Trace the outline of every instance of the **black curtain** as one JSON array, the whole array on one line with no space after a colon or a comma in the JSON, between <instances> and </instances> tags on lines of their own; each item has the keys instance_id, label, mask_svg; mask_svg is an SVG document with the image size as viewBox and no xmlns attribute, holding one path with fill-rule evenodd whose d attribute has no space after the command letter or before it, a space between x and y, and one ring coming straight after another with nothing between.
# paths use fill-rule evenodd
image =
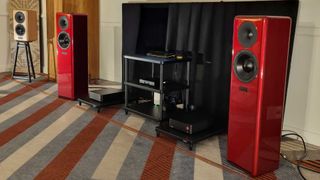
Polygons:
<instances>
[{"instance_id":1,"label":"black curtain","mask_svg":"<svg viewBox=\"0 0 320 180\"><path fill-rule=\"evenodd\" d=\"M146 28L150 31L157 32L149 29L153 27L145 27L149 24L141 23L130 26L130 33L128 28L133 18L128 16L129 12L133 11L131 7L140 7L140 13L143 12L142 8L158 7L167 8L167 13L158 14L153 16L162 16L167 19L165 34L164 29L154 35L154 36L166 34L165 35L165 44L157 49L161 49L165 51L182 52L188 52L192 54L191 79L191 102L197 107L211 114L217 120L227 126L228 115L229 93L231 70L233 26L233 20L236 15L271 15L288 16L292 18L292 30L289 62L291 62L292 49L294 40L295 27L297 16L299 1L272 1L268 2L223 2L201 3L178 3L145 5L141 4L124 4L123 31L124 35L123 44L124 45L123 54L134 53L144 53L142 44L149 44L154 42L155 38L143 36ZM135 67L137 71L143 71L146 67ZM145 21L142 14L134 16L140 18L141 21ZM129 45L132 51L127 51ZM179 67L179 70L185 67ZM135 31L144 32L140 33ZM144 50L150 50L145 48Z\"/></svg>"}]
</instances>

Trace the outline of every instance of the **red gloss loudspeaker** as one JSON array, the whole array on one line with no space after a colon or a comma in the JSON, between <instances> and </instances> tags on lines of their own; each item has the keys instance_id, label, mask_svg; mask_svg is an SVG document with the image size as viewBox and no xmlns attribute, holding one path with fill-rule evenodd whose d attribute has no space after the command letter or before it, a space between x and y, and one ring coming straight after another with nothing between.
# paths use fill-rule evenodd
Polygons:
<instances>
[{"instance_id":1,"label":"red gloss loudspeaker","mask_svg":"<svg viewBox=\"0 0 320 180\"><path fill-rule=\"evenodd\" d=\"M229 118L228 141L228 160L251 173L252 176L256 176L276 170L279 166L279 162L281 135L283 117L287 67L291 25L291 19L288 17L259 16L237 16L234 21L233 50L231 83L230 90Z\"/></svg>"},{"instance_id":2,"label":"red gloss loudspeaker","mask_svg":"<svg viewBox=\"0 0 320 180\"><path fill-rule=\"evenodd\" d=\"M88 58L87 25L87 16L79 14L73 14L57 13L56 17L57 31L57 47L58 53L57 58L58 74L57 78L58 84L58 96L69 99L74 100L80 97L86 96L88 93Z\"/></svg>"}]
</instances>

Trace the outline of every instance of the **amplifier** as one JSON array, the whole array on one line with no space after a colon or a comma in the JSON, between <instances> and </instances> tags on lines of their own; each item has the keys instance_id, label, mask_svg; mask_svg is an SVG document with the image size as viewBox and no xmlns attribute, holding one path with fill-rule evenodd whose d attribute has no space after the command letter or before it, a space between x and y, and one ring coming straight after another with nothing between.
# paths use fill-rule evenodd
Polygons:
<instances>
[{"instance_id":1,"label":"amplifier","mask_svg":"<svg viewBox=\"0 0 320 180\"><path fill-rule=\"evenodd\" d=\"M194 112L176 111L178 112L170 113L169 118L169 127L183 132L189 134L193 134L206 130L211 127L212 127L214 119L212 118L206 114L199 112Z\"/></svg>"},{"instance_id":2,"label":"amplifier","mask_svg":"<svg viewBox=\"0 0 320 180\"><path fill-rule=\"evenodd\" d=\"M105 89L89 91L89 98L100 102L109 102L118 101L122 99L124 99L124 92L121 90L119 89L107 88Z\"/></svg>"}]
</instances>

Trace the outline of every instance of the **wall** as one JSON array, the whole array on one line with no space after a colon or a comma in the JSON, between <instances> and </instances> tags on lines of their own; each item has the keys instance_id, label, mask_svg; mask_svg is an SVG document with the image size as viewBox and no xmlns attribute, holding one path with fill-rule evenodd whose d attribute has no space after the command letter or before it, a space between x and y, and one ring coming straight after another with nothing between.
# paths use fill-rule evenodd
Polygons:
<instances>
[{"instance_id":1,"label":"wall","mask_svg":"<svg viewBox=\"0 0 320 180\"><path fill-rule=\"evenodd\" d=\"M121 82L122 74L121 55L122 39L121 41L122 31L122 26L121 28L122 20L122 3L129 2L126 0L100 0L100 78L113 81Z\"/></svg>"},{"instance_id":2,"label":"wall","mask_svg":"<svg viewBox=\"0 0 320 180\"><path fill-rule=\"evenodd\" d=\"M0 30L0 72L9 71L10 67L9 64L10 60L9 55L9 43L8 20L8 15L7 6L8 0L0 0L0 25L1 23Z\"/></svg>"},{"instance_id":3,"label":"wall","mask_svg":"<svg viewBox=\"0 0 320 180\"><path fill-rule=\"evenodd\" d=\"M320 92L320 72L316 69L320 67L320 18L320 11L317 10L320 5L320 0L300 0L300 8L298 18L297 29L294 47L294 51L291 68L284 125L284 129L294 130L300 134L309 142L320 146ZM101 35L100 74L100 78L110 80L121 81L121 30L121 3L128 2L128 0L101 0L101 25L100 29ZM136 0L133 2L198 2L203 0L170 0ZM213 3L213 0L205 0ZM224 0L227 1L237 1L235 0Z\"/></svg>"},{"instance_id":4,"label":"wall","mask_svg":"<svg viewBox=\"0 0 320 180\"><path fill-rule=\"evenodd\" d=\"M320 0L302 0L300 3L300 9L298 19L297 29L292 62L287 99L286 113L285 116L284 128L296 131L306 138L307 141L320 146L320 93L320 71L316 69L320 67L320 51L319 53L320 45L320 12L317 7L320 7Z\"/></svg>"},{"instance_id":5,"label":"wall","mask_svg":"<svg viewBox=\"0 0 320 180\"><path fill-rule=\"evenodd\" d=\"M46 8L47 4L46 0L42 0L42 12L41 17L40 15L43 25L43 56L43 73L48 74L48 49L47 38L48 40L47 33L47 25L46 27L47 21L47 17Z\"/></svg>"}]
</instances>

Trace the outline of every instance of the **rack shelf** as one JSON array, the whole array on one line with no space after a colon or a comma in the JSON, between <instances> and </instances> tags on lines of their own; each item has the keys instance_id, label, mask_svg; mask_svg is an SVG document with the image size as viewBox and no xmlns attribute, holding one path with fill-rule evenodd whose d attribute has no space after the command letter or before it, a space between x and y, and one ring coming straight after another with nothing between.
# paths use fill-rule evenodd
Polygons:
<instances>
[{"instance_id":1,"label":"rack shelf","mask_svg":"<svg viewBox=\"0 0 320 180\"><path fill-rule=\"evenodd\" d=\"M137 88L148 91L160 93L160 90L158 89L153 88L145 85L141 85L136 83L128 82L123 83L128 86L134 87Z\"/></svg>"},{"instance_id":2,"label":"rack shelf","mask_svg":"<svg viewBox=\"0 0 320 180\"><path fill-rule=\"evenodd\" d=\"M146 117L154 120L161 121L166 118L166 114L164 111L164 99L165 93L176 91L180 91L184 90L186 95L185 100L185 107L188 107L190 76L190 59L181 60L177 60L173 58L164 58L154 57L142 55L124 55L125 65L125 79L124 83L125 89L125 108L127 114L129 111ZM154 64L159 64L160 69L159 72L159 82L157 87L154 87L142 84L137 81L128 82L128 78L129 70L128 61L136 61L148 63L152 63L152 73L151 77L155 77L154 74ZM172 64L175 63L187 63L186 84L178 83L179 82L174 82L166 81L164 84L164 68L166 64ZM158 106L154 105L152 101L147 103L129 103L129 99L132 99L131 95L129 94L128 87L131 87L146 91L154 92L160 94L160 105Z\"/></svg>"},{"instance_id":3,"label":"rack shelf","mask_svg":"<svg viewBox=\"0 0 320 180\"><path fill-rule=\"evenodd\" d=\"M174 82L168 84L164 84L163 89L164 93L165 93L176 91L185 90L189 88L189 86L185 84ZM153 92L161 93L159 87L154 87L146 85L144 85L138 82L125 82L124 84L129 86L148 91Z\"/></svg>"},{"instance_id":4,"label":"rack shelf","mask_svg":"<svg viewBox=\"0 0 320 180\"><path fill-rule=\"evenodd\" d=\"M153 120L160 121L161 119L161 110L159 106L155 105L151 102L148 102L144 103L134 103L128 104L125 108L126 112L127 111L133 112ZM164 111L162 115L165 117L165 113Z\"/></svg>"}]
</instances>

